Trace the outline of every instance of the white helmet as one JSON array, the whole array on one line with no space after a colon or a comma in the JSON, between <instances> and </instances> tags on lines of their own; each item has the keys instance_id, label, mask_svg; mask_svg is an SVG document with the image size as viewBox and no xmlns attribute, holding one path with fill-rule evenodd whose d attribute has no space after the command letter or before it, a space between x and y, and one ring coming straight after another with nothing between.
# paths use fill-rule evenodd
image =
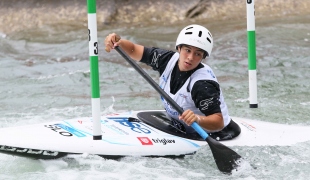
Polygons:
<instances>
[{"instance_id":1,"label":"white helmet","mask_svg":"<svg viewBox=\"0 0 310 180\"><path fill-rule=\"evenodd\" d=\"M205 28L205 27L198 25L194 24L192 25L186 26L179 34L176 43L176 49L178 49L178 46L184 44L196 47L206 51L206 56L210 56L213 46L213 39L211 34L208 29Z\"/></svg>"}]
</instances>

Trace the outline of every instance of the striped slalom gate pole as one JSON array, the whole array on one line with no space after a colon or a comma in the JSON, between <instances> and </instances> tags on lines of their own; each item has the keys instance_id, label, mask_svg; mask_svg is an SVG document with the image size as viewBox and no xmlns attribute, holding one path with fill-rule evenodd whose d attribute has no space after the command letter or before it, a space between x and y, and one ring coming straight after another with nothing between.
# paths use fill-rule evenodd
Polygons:
<instances>
[{"instance_id":1,"label":"striped slalom gate pole","mask_svg":"<svg viewBox=\"0 0 310 180\"><path fill-rule=\"evenodd\" d=\"M100 119L101 121L100 110L100 97L99 78L98 57L98 51L97 30L96 8L96 0L87 0L88 19L88 23L89 51L90 68L91 90L91 99L92 109L93 131L93 140L100 140L102 139L101 130L101 124Z\"/></svg>"},{"instance_id":2,"label":"striped slalom gate pole","mask_svg":"<svg viewBox=\"0 0 310 180\"><path fill-rule=\"evenodd\" d=\"M258 107L257 96L257 80L256 61L256 44L255 25L255 9L254 0L246 0L247 4L247 26L248 46L248 60L249 80L249 107L252 108L256 108Z\"/></svg>"}]
</instances>

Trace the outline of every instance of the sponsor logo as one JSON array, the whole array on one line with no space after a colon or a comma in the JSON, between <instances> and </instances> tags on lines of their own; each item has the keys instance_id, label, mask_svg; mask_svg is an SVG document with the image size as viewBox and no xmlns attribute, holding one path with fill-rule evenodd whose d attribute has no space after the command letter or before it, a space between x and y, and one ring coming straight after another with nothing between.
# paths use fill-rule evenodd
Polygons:
<instances>
[{"instance_id":1,"label":"sponsor logo","mask_svg":"<svg viewBox=\"0 0 310 180\"><path fill-rule=\"evenodd\" d=\"M137 137L143 146L144 145L153 145L152 141L147 137Z\"/></svg>"},{"instance_id":2,"label":"sponsor logo","mask_svg":"<svg viewBox=\"0 0 310 180\"><path fill-rule=\"evenodd\" d=\"M208 69L207 71L214 79L215 77L214 73L210 70Z\"/></svg>"},{"instance_id":3,"label":"sponsor logo","mask_svg":"<svg viewBox=\"0 0 310 180\"><path fill-rule=\"evenodd\" d=\"M116 122L117 122L122 125L129 128L133 131L137 133L150 134L152 130L148 128L149 127L143 125L138 122L132 122L128 121L128 118L108 118L114 120Z\"/></svg>"},{"instance_id":4,"label":"sponsor logo","mask_svg":"<svg viewBox=\"0 0 310 180\"><path fill-rule=\"evenodd\" d=\"M204 110L206 110L210 107L208 106L213 103L213 97L208 99L203 100L200 102L200 106L203 107L200 109Z\"/></svg>"},{"instance_id":5,"label":"sponsor logo","mask_svg":"<svg viewBox=\"0 0 310 180\"><path fill-rule=\"evenodd\" d=\"M69 132L78 137L85 137L86 135L71 127L67 126L63 124L54 124L57 126L63 129L64 130L68 131Z\"/></svg>"},{"instance_id":6,"label":"sponsor logo","mask_svg":"<svg viewBox=\"0 0 310 180\"><path fill-rule=\"evenodd\" d=\"M165 139L166 138L161 139L157 138L158 139L153 139L151 140L155 143L162 143L164 145L168 144L175 143L175 140Z\"/></svg>"},{"instance_id":7,"label":"sponsor logo","mask_svg":"<svg viewBox=\"0 0 310 180\"><path fill-rule=\"evenodd\" d=\"M155 65L156 68L158 68L158 60L161 55L162 54L157 54L155 51L152 59L151 65Z\"/></svg>"},{"instance_id":8,"label":"sponsor logo","mask_svg":"<svg viewBox=\"0 0 310 180\"><path fill-rule=\"evenodd\" d=\"M60 153L55 151L39 150L35 149L21 148L16 147L6 146L1 145L0 148L0 150L5 151L11 152L14 153L14 152L19 153L32 154L39 155L52 156L56 156Z\"/></svg>"},{"instance_id":9,"label":"sponsor logo","mask_svg":"<svg viewBox=\"0 0 310 180\"><path fill-rule=\"evenodd\" d=\"M202 41L198 39L194 38L190 38L189 41L193 41L198 43L204 46L207 44Z\"/></svg>"},{"instance_id":10,"label":"sponsor logo","mask_svg":"<svg viewBox=\"0 0 310 180\"><path fill-rule=\"evenodd\" d=\"M73 128L67 126L63 124L56 124L52 125L45 125L45 127L51 129L51 130L56 132L63 136L69 137L74 135L78 137L85 137L86 135L78 131Z\"/></svg>"}]
</instances>

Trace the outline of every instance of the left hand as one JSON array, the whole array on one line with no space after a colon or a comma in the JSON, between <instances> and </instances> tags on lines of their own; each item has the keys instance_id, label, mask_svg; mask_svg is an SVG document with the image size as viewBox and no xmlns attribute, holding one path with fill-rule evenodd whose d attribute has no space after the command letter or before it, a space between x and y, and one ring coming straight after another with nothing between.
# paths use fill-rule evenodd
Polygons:
<instances>
[{"instance_id":1,"label":"left hand","mask_svg":"<svg viewBox=\"0 0 310 180\"><path fill-rule=\"evenodd\" d=\"M197 121L198 124L198 122L199 118L198 120L196 113L195 115L194 112L190 110L187 110L183 112L183 114L179 116L179 119L184 121L188 126L191 126L192 123L196 121Z\"/></svg>"}]
</instances>

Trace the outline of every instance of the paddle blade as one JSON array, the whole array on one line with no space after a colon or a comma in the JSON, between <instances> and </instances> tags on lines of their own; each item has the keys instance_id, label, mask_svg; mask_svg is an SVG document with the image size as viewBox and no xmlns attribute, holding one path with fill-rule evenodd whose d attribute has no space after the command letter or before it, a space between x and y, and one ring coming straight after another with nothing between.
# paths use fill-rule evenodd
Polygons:
<instances>
[{"instance_id":1,"label":"paddle blade","mask_svg":"<svg viewBox=\"0 0 310 180\"><path fill-rule=\"evenodd\" d=\"M209 145L219 170L222 172L227 173L231 173L234 168L235 170L238 166L238 160L242 159L241 158L241 156L231 149L225 146L219 142L210 137L209 137L205 139L207 140L206 141Z\"/></svg>"}]
</instances>

